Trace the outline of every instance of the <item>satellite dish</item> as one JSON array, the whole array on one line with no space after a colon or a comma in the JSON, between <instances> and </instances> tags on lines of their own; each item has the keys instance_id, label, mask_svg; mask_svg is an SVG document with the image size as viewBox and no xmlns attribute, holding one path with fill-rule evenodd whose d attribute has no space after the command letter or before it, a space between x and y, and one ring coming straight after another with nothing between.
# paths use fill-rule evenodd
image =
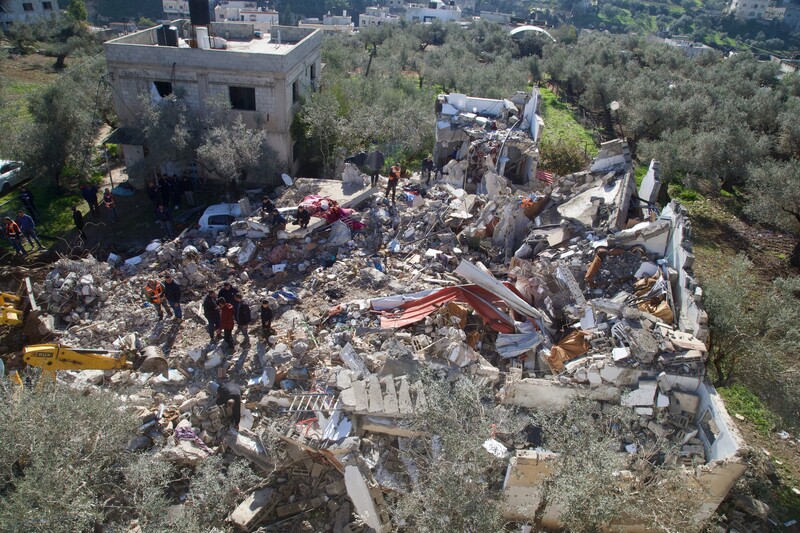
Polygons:
<instances>
[{"instance_id":1,"label":"satellite dish","mask_svg":"<svg viewBox=\"0 0 800 533\"><path fill-rule=\"evenodd\" d=\"M620 108L620 103L617 101L612 101L610 104L610 109L613 111L618 111Z\"/></svg>"}]
</instances>

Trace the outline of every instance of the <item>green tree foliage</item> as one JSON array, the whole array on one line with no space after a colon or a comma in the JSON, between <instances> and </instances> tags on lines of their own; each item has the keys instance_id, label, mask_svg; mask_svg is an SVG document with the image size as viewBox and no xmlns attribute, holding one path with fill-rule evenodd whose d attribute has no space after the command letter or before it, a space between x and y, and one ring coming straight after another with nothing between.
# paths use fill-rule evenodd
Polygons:
<instances>
[{"instance_id":1,"label":"green tree foliage","mask_svg":"<svg viewBox=\"0 0 800 533\"><path fill-rule=\"evenodd\" d=\"M557 139L552 141L543 141L540 147L540 167L561 176L573 173L583 169L587 162L587 157L583 147L574 140Z\"/></svg>"},{"instance_id":2,"label":"green tree foliage","mask_svg":"<svg viewBox=\"0 0 800 533\"><path fill-rule=\"evenodd\" d=\"M24 53L39 51L56 58L55 68L64 69L66 58L71 55L87 55L100 53L100 39L92 33L84 21L68 14L38 19L30 23L15 25L8 31L8 36L18 50Z\"/></svg>"},{"instance_id":3,"label":"green tree foliage","mask_svg":"<svg viewBox=\"0 0 800 533\"><path fill-rule=\"evenodd\" d=\"M33 178L53 179L56 187L60 187L60 179L67 166L71 169L69 173L80 178L89 172L88 163L102 118L110 109L110 95L106 86L100 82L100 77L105 68L105 63L102 58L96 58L77 68L70 70L55 81L30 95L28 99L28 107L32 120L30 125L19 134L14 151L17 157L25 162L25 171Z\"/></svg>"},{"instance_id":4,"label":"green tree foliage","mask_svg":"<svg viewBox=\"0 0 800 533\"><path fill-rule=\"evenodd\" d=\"M748 187L750 199L746 207L747 212L755 219L762 222L796 234L800 232L800 160L794 159L786 162L769 161L751 166ZM800 267L800 243L798 243L792 253L791 261L794 266Z\"/></svg>"},{"instance_id":5,"label":"green tree foliage","mask_svg":"<svg viewBox=\"0 0 800 533\"><path fill-rule=\"evenodd\" d=\"M70 0L69 4L66 11L74 20L84 22L88 20L88 12L84 0Z\"/></svg>"},{"instance_id":6,"label":"green tree foliage","mask_svg":"<svg viewBox=\"0 0 800 533\"><path fill-rule=\"evenodd\" d=\"M219 176L228 179L234 178L243 182L248 181L264 182L273 184L280 170L276 165L277 153L269 144L267 131L259 128L252 129L247 127L241 115L237 114L234 119L219 123L206 130L203 134L201 143L196 151L198 162Z\"/></svg>"},{"instance_id":7,"label":"green tree foliage","mask_svg":"<svg viewBox=\"0 0 800 533\"><path fill-rule=\"evenodd\" d=\"M451 383L437 379L429 379L424 388L429 409L422 412L416 412L411 423L422 437L409 439L409 444L403 452L417 467L420 476L411 492L401 495L394 509L393 518L408 531L436 532L469 531L503 531L503 522L500 511L502 481L506 463L486 451L482 444L491 436L493 427L498 433L516 433L526 425L528 418L515 416L512 410L496 404L489 390L468 379L463 378Z\"/></svg>"},{"instance_id":8,"label":"green tree foliage","mask_svg":"<svg viewBox=\"0 0 800 533\"><path fill-rule=\"evenodd\" d=\"M794 392L800 384L793 355L800 351L800 334L796 325L800 317L800 278L778 278L770 286L756 286L751 262L739 255L728 269L704 281L705 293L704 302L709 315L711 329L710 358L714 368L716 384L727 385L739 380L761 398L792 427L800 427L800 402Z\"/></svg>"},{"instance_id":9,"label":"green tree foliage","mask_svg":"<svg viewBox=\"0 0 800 533\"><path fill-rule=\"evenodd\" d=\"M133 172L144 172L148 173L159 170L164 163L171 162L188 164L194 159L195 151L199 145L198 131L199 123L194 113L179 93L174 93L158 101L153 101L149 95L142 95L141 99L144 109L141 124L141 130L148 146L148 154L140 163L138 168Z\"/></svg>"},{"instance_id":10,"label":"green tree foliage","mask_svg":"<svg viewBox=\"0 0 800 533\"><path fill-rule=\"evenodd\" d=\"M50 390L12 390L10 383L2 381L0 393L0 519L0 529L6 531L66 532L91 530L104 519L109 510L106 505L117 493L117 483L124 467L131 460L124 448L138 425L137 420L118 409L119 403L111 394L97 393L87 395L58 386Z\"/></svg>"}]
</instances>

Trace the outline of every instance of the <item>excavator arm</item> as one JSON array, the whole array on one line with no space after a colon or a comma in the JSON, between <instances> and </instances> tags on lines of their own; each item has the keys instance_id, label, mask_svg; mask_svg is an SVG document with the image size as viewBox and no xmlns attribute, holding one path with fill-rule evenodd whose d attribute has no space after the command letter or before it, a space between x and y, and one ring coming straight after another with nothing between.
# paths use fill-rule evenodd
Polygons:
<instances>
[{"instance_id":1,"label":"excavator arm","mask_svg":"<svg viewBox=\"0 0 800 533\"><path fill-rule=\"evenodd\" d=\"M29 365L42 369L42 377L49 381L55 381L56 372L60 370L138 370L144 372L150 372L165 373L168 367L167 361L155 347L148 347L137 365L129 361L126 353L99 349L89 349L73 348L59 344L39 344L26 346L23 350L23 360Z\"/></svg>"}]
</instances>

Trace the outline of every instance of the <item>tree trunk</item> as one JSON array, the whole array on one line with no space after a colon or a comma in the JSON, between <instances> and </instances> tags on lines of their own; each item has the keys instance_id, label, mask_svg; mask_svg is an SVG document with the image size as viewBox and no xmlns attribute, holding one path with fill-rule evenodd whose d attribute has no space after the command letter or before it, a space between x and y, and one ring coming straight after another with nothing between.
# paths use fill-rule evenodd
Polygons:
<instances>
[{"instance_id":1,"label":"tree trunk","mask_svg":"<svg viewBox=\"0 0 800 533\"><path fill-rule=\"evenodd\" d=\"M61 54L56 55L56 61L54 67L55 69L60 70L64 69L65 67L65 60L67 56L66 52Z\"/></svg>"},{"instance_id":2,"label":"tree trunk","mask_svg":"<svg viewBox=\"0 0 800 533\"><path fill-rule=\"evenodd\" d=\"M369 58L367 67L365 73L365 78L368 77L372 61L377 52L377 45L373 44L372 50L371 50Z\"/></svg>"},{"instance_id":3,"label":"tree trunk","mask_svg":"<svg viewBox=\"0 0 800 533\"><path fill-rule=\"evenodd\" d=\"M798 242L791 253L790 258L790 264L796 268L800 268L800 242Z\"/></svg>"}]
</instances>

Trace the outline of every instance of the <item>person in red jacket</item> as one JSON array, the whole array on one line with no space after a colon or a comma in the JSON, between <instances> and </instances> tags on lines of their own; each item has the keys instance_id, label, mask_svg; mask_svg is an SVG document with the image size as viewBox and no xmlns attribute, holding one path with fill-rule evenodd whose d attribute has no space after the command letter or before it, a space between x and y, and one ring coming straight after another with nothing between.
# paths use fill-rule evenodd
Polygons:
<instances>
[{"instance_id":1,"label":"person in red jacket","mask_svg":"<svg viewBox=\"0 0 800 533\"><path fill-rule=\"evenodd\" d=\"M220 318L221 326L223 330L224 340L232 350L234 347L234 342L232 334L235 325L234 314L234 306L230 303L226 302L225 298L221 297L218 300L218 305L220 312Z\"/></svg>"}]
</instances>

